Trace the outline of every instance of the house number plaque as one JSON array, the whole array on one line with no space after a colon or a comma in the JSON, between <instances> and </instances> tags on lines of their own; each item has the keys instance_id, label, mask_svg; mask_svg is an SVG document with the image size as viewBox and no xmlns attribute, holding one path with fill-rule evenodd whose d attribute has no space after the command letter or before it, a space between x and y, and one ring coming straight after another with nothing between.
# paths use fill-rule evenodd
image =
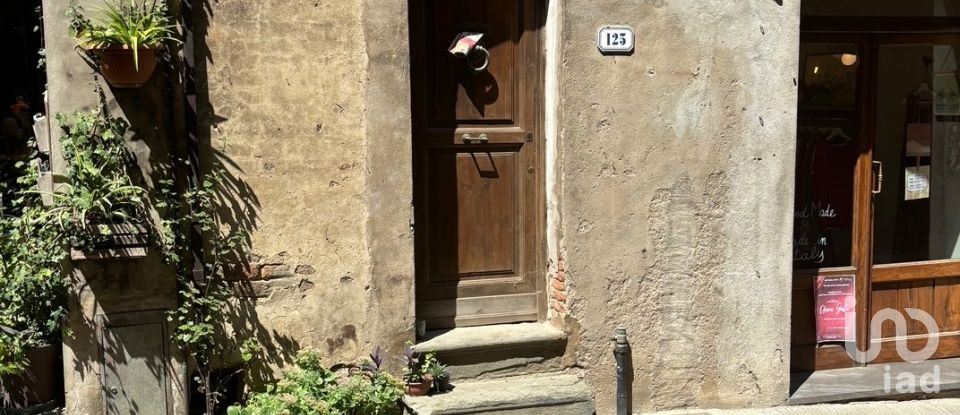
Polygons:
<instances>
[{"instance_id":1,"label":"house number plaque","mask_svg":"<svg viewBox=\"0 0 960 415\"><path fill-rule=\"evenodd\" d=\"M606 26L599 29L597 42L599 50L605 54L625 54L633 51L635 43L635 35L633 29L627 26Z\"/></svg>"}]
</instances>

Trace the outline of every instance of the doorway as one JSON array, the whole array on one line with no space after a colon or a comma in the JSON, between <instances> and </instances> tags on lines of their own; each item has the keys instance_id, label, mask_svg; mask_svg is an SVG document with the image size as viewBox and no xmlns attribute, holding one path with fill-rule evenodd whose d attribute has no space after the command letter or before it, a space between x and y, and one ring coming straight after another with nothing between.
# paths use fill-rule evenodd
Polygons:
<instances>
[{"instance_id":1,"label":"doorway","mask_svg":"<svg viewBox=\"0 0 960 415\"><path fill-rule=\"evenodd\" d=\"M899 362L905 360L895 347L899 341L915 352L932 342L939 342L930 359L960 358L960 223L956 212L960 211L960 62L960 14L939 2L911 3L911 10L898 9L899 16L880 16L882 5L864 2L854 11L836 9L837 3L811 1L804 9L800 51L794 254L794 275L791 371L806 372ZM831 335L824 315L824 283L847 289L854 317ZM872 328L873 318L886 309L905 318L900 331L893 320ZM933 328L916 317L911 308L932 317ZM875 357L861 352L871 349L879 352ZM846 350L854 343L860 352Z\"/></svg>"},{"instance_id":2,"label":"doorway","mask_svg":"<svg viewBox=\"0 0 960 415\"><path fill-rule=\"evenodd\" d=\"M544 317L544 231L545 214L543 166L542 101L541 7L538 0L482 0L456 1L427 0L410 2L411 56L413 127L416 289L417 320L425 322L427 330L539 320ZM457 38L466 36L458 57L450 50Z\"/></svg>"}]
</instances>

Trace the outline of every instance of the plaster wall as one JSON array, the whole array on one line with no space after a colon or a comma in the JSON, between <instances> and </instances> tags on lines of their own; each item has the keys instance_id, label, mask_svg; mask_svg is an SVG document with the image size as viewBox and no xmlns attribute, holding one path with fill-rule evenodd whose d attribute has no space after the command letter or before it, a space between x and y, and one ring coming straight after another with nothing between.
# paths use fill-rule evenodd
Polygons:
<instances>
[{"instance_id":1,"label":"plaster wall","mask_svg":"<svg viewBox=\"0 0 960 415\"><path fill-rule=\"evenodd\" d=\"M606 1L566 0L562 5L559 69L559 210L561 237L558 255L563 260L571 328L579 333L578 360L596 393L598 413L614 412L615 372L610 339L616 326L627 327L632 347L634 411L646 411L683 407L751 407L783 403L788 393L792 215L800 3L678 0ZM602 56L595 47L597 28L609 24L631 25L637 32L637 50L630 56Z\"/></svg>"},{"instance_id":2,"label":"plaster wall","mask_svg":"<svg viewBox=\"0 0 960 415\"><path fill-rule=\"evenodd\" d=\"M313 347L325 352L329 364L360 361L379 345L396 354L413 334L413 274L408 57L405 0L360 1L222 0L195 11L199 130L203 147L211 149L205 164L226 167L232 184L223 207L233 224L253 231L246 265L237 278L243 281L237 329L257 338L265 348L265 365L273 369L287 366L298 349Z\"/></svg>"}]
</instances>

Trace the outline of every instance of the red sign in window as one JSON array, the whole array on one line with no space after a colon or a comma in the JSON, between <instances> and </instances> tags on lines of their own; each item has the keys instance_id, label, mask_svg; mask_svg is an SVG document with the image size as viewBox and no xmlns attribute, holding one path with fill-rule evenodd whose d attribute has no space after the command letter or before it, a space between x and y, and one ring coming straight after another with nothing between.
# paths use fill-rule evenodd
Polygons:
<instances>
[{"instance_id":1,"label":"red sign in window","mask_svg":"<svg viewBox=\"0 0 960 415\"><path fill-rule=\"evenodd\" d=\"M842 342L855 341L856 293L855 275L841 275L839 276L817 276L815 284L815 305L817 342Z\"/></svg>"}]
</instances>

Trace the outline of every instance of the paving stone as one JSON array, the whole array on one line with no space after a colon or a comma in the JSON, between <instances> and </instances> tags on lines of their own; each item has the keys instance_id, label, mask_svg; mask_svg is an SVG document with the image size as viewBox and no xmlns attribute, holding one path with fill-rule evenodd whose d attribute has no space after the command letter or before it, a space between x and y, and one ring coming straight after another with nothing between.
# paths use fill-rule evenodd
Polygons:
<instances>
[{"instance_id":1,"label":"paving stone","mask_svg":"<svg viewBox=\"0 0 960 415\"><path fill-rule=\"evenodd\" d=\"M960 399L933 399L917 401L895 402L888 401L880 402L837 404L829 404L805 406L792 406L772 408L743 410L682 410L650 413L646 415L955 415L960 414Z\"/></svg>"},{"instance_id":2,"label":"paving stone","mask_svg":"<svg viewBox=\"0 0 960 415\"><path fill-rule=\"evenodd\" d=\"M960 392L960 359L943 359L912 363L875 364L862 367L819 371L804 375L794 376L793 392L787 402L792 405L797 405L872 400L902 400L925 395L924 389L930 391L934 390L942 394Z\"/></svg>"}]
</instances>

